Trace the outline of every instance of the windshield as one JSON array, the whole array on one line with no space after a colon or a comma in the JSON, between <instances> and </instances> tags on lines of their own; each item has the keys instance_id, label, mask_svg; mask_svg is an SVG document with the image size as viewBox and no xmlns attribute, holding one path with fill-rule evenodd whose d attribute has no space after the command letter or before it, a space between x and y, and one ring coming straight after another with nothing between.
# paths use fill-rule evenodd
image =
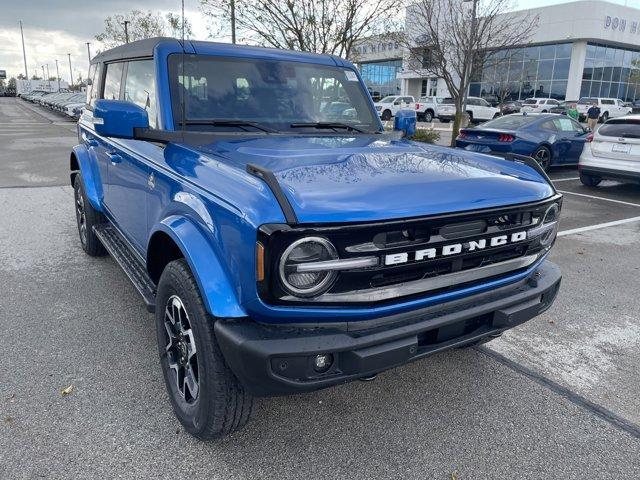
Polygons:
<instances>
[{"instance_id":1,"label":"windshield","mask_svg":"<svg viewBox=\"0 0 640 480\"><path fill-rule=\"evenodd\" d=\"M345 124L366 131L379 131L377 118L372 110L367 92L362 87L355 72L349 69L305 63L244 58L240 59L195 55L174 54L169 57L170 88L174 119L177 130L184 123L185 129L215 131L255 131L263 129L301 132L315 127L300 124L315 124L320 123ZM183 97L186 121L182 121L182 101ZM255 127L244 125L250 121Z\"/></svg>"},{"instance_id":2,"label":"windshield","mask_svg":"<svg viewBox=\"0 0 640 480\"><path fill-rule=\"evenodd\" d=\"M481 128L505 129L512 130L516 130L533 122L539 119L539 118L535 116L523 115L507 115L489 121L482 124Z\"/></svg>"}]
</instances>

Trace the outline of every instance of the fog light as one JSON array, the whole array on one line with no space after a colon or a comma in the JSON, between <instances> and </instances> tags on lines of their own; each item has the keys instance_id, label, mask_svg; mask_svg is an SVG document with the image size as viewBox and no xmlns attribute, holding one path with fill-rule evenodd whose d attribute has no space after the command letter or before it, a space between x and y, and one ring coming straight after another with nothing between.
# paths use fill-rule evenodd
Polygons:
<instances>
[{"instance_id":1,"label":"fog light","mask_svg":"<svg viewBox=\"0 0 640 480\"><path fill-rule=\"evenodd\" d=\"M314 370L319 373L324 373L330 369L333 362L333 354L318 354L314 359Z\"/></svg>"}]
</instances>

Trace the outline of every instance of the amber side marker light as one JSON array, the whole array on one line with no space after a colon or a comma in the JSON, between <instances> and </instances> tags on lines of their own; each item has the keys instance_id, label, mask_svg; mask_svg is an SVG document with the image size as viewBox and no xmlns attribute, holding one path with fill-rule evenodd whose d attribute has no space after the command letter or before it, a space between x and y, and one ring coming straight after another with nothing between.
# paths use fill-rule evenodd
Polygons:
<instances>
[{"instance_id":1,"label":"amber side marker light","mask_svg":"<svg viewBox=\"0 0 640 480\"><path fill-rule=\"evenodd\" d=\"M265 277L264 266L264 246L260 242L256 242L256 277L257 281L263 281Z\"/></svg>"}]
</instances>

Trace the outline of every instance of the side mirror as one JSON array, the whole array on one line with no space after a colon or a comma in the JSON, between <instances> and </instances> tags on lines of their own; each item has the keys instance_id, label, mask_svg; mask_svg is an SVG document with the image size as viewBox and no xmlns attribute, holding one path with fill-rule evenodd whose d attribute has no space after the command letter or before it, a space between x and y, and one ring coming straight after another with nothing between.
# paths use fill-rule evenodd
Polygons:
<instances>
[{"instance_id":1,"label":"side mirror","mask_svg":"<svg viewBox=\"0 0 640 480\"><path fill-rule=\"evenodd\" d=\"M411 136L415 134L416 128L417 118L415 110L405 109L397 111L394 121L394 130L403 132L403 136Z\"/></svg>"},{"instance_id":2,"label":"side mirror","mask_svg":"<svg viewBox=\"0 0 640 480\"><path fill-rule=\"evenodd\" d=\"M102 136L129 139L134 139L134 128L149 128L148 114L144 109L133 103L119 100L110 100L100 99L95 102L93 114L94 120L94 126L98 134Z\"/></svg>"}]
</instances>

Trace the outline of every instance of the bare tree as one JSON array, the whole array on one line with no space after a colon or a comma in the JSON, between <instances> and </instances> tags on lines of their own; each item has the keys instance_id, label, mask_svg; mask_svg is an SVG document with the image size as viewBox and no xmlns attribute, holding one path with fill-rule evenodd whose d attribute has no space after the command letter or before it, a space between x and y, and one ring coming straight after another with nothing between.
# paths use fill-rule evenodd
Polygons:
<instances>
[{"instance_id":1,"label":"bare tree","mask_svg":"<svg viewBox=\"0 0 640 480\"><path fill-rule=\"evenodd\" d=\"M408 53L407 62L410 70L417 71L424 75L435 76L443 79L456 106L456 114L453 126L452 146L459 131L463 110L463 100L473 74L472 69L481 69L491 62L498 68L509 60L505 55L486 55L492 51L505 49L526 43L537 27L539 18L526 11L504 14L511 11L513 6L512 0L419 0L407 9L407 28L400 38Z\"/></svg>"},{"instance_id":2,"label":"bare tree","mask_svg":"<svg viewBox=\"0 0 640 480\"><path fill-rule=\"evenodd\" d=\"M366 37L388 31L392 31L396 26L392 25L401 14L401 0L260 0L201 0L201 11L215 21L210 33L216 37L225 31L221 26L230 25L231 19L232 3L235 7L235 22L243 42L265 46L338 55L344 57L349 56L356 42Z\"/></svg>"},{"instance_id":3,"label":"bare tree","mask_svg":"<svg viewBox=\"0 0 640 480\"><path fill-rule=\"evenodd\" d=\"M96 39L103 44L105 48L111 48L126 43L126 38L124 26L126 21L128 25L128 35L130 41L170 35L176 37L181 37L182 31L182 21L180 16L175 14L169 13L165 16L151 11L144 12L139 10L133 10L126 14L117 14L105 19L105 31L95 36ZM192 36L192 31L191 26L187 20L185 20L185 36Z\"/></svg>"}]
</instances>

